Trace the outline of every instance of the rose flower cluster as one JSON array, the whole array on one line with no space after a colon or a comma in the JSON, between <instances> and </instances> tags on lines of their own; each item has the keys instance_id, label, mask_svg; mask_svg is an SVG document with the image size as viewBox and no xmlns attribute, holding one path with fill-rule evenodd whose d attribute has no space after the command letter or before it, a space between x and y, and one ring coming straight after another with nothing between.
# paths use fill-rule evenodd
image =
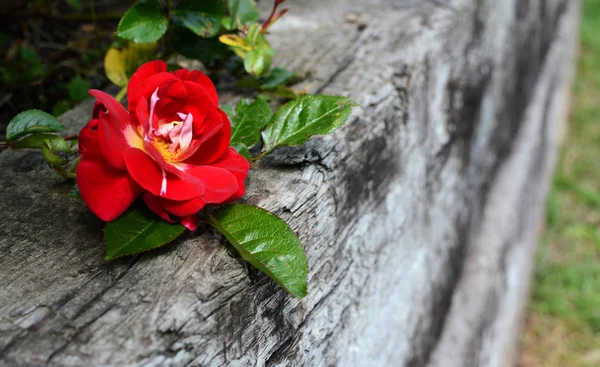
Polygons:
<instances>
[{"instance_id":1,"label":"rose flower cluster","mask_svg":"<svg viewBox=\"0 0 600 367\"><path fill-rule=\"evenodd\" d=\"M168 222L179 221L192 231L196 229L198 221L198 212L207 205L215 205L235 200L241 197L245 190L244 181L250 167L249 162L230 146L231 126L228 117L219 107L216 90L211 80L202 72L183 69L170 73L164 61L154 61L142 65L132 76L127 87L128 111L110 95L98 90L93 90L89 93L97 99L93 112L93 118L81 131L79 137L79 150L81 161L77 169L77 182L82 199L94 214L104 221L111 221L123 214L140 195L148 208Z\"/></svg>"}]
</instances>

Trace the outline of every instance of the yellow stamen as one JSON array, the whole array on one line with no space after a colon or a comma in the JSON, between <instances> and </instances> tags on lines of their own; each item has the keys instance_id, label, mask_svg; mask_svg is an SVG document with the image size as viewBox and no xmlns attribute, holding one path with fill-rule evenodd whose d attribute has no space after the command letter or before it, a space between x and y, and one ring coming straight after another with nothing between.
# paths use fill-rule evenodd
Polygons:
<instances>
[{"instance_id":1,"label":"yellow stamen","mask_svg":"<svg viewBox=\"0 0 600 367\"><path fill-rule=\"evenodd\" d=\"M169 150L170 142L169 142L165 139L159 136L154 138L153 144L162 156L167 162L170 162L174 160L177 156L179 152L179 147L174 153Z\"/></svg>"}]
</instances>

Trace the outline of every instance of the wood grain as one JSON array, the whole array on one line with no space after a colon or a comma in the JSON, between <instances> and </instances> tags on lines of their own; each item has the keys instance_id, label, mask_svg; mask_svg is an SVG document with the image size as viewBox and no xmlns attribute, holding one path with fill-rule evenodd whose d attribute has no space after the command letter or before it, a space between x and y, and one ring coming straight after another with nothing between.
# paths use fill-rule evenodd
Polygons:
<instances>
[{"instance_id":1,"label":"wood grain","mask_svg":"<svg viewBox=\"0 0 600 367\"><path fill-rule=\"evenodd\" d=\"M460 0L438 1L398 0L291 0L289 13L272 28L271 38L278 53L276 64L313 75L305 82L312 92L347 95L359 103L346 127L331 136L315 138L301 147L283 149L251 170L245 200L274 212L289 223L303 241L309 260L309 295L301 302L291 298L266 277L248 266L207 226L157 251L108 262L103 261L102 222L89 213L81 202L66 195L71 187L52 176L38 153L2 151L0 155L0 365L7 366L425 366L508 366L514 352L546 193L558 145L560 99L568 92L577 25L577 0ZM88 120L92 105L88 101L61 118L75 132ZM222 84L222 101L227 104L238 98Z\"/></svg>"}]
</instances>

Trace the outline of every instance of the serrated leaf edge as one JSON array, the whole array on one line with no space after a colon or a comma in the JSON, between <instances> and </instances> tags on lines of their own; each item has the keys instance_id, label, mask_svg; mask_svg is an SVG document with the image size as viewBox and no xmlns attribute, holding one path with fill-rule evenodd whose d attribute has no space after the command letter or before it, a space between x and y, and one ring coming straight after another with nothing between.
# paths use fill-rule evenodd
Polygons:
<instances>
[{"instance_id":1,"label":"serrated leaf edge","mask_svg":"<svg viewBox=\"0 0 600 367\"><path fill-rule=\"evenodd\" d=\"M315 95L309 95L311 96L315 96L336 97L341 98L337 103L337 107L320 116L313 121L317 121L332 113L336 112L347 107L354 107L359 105L347 97L339 96ZM275 149L284 146L296 146L304 144L304 142L300 143L289 143L281 142L277 144L270 146L265 143L265 151L268 153L272 152ZM270 122L266 125L262 131L261 135L263 139L263 142L265 142L264 133L269 127L273 123L278 111L275 111L272 117ZM337 122L326 134L332 133L342 127L346 123L344 122ZM292 134L296 135L311 126L306 125ZM286 122L293 109L292 107L283 118ZM311 134L311 136L318 135L323 135L321 134ZM290 104L297 101L291 101ZM348 116L350 115L351 111L349 111ZM285 105L281 107L279 108L285 107Z\"/></svg>"},{"instance_id":2,"label":"serrated leaf edge","mask_svg":"<svg viewBox=\"0 0 600 367\"><path fill-rule=\"evenodd\" d=\"M231 233L225 229L217 219L206 209L203 213L208 222L220 233L225 236L229 243L239 252L243 259L252 264L252 262L249 258L258 263L266 270L258 269L259 271L263 272L273 280L289 294L296 298L301 299L305 297L308 293L308 288L304 295L298 295L294 293L283 284L279 279L264 263L259 260L251 253L242 246L236 239L232 237ZM236 205L241 206L246 206L261 210L267 214L274 217L279 220L284 221L272 213L262 208L256 206L245 204L232 204L219 208L222 209ZM307 259L305 251L301 251L304 255L304 259L307 265ZM290 231L295 234L290 227Z\"/></svg>"},{"instance_id":3,"label":"serrated leaf edge","mask_svg":"<svg viewBox=\"0 0 600 367\"><path fill-rule=\"evenodd\" d=\"M108 248L105 258L107 261L116 259L122 257L141 253L153 250L168 244L180 236L186 231L184 227L183 231L169 241L155 247L135 252L132 252L115 256L108 255ZM157 220L153 219L144 230L140 231L138 237L149 229ZM124 245L120 247L119 251L125 246L131 243L135 239L131 239L124 244ZM104 231L104 238L106 243L106 225Z\"/></svg>"}]
</instances>

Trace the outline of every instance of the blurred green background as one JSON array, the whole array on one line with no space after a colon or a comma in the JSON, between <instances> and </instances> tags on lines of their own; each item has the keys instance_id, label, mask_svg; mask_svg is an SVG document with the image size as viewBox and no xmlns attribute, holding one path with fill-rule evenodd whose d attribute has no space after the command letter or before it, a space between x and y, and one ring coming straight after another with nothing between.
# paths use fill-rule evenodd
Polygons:
<instances>
[{"instance_id":1,"label":"blurred green background","mask_svg":"<svg viewBox=\"0 0 600 367\"><path fill-rule=\"evenodd\" d=\"M524 367L600 367L600 0L584 0L580 33L581 45L569 127L547 204L547 221L537 258L537 266L526 329L523 338L523 350L520 365Z\"/></svg>"}]
</instances>

